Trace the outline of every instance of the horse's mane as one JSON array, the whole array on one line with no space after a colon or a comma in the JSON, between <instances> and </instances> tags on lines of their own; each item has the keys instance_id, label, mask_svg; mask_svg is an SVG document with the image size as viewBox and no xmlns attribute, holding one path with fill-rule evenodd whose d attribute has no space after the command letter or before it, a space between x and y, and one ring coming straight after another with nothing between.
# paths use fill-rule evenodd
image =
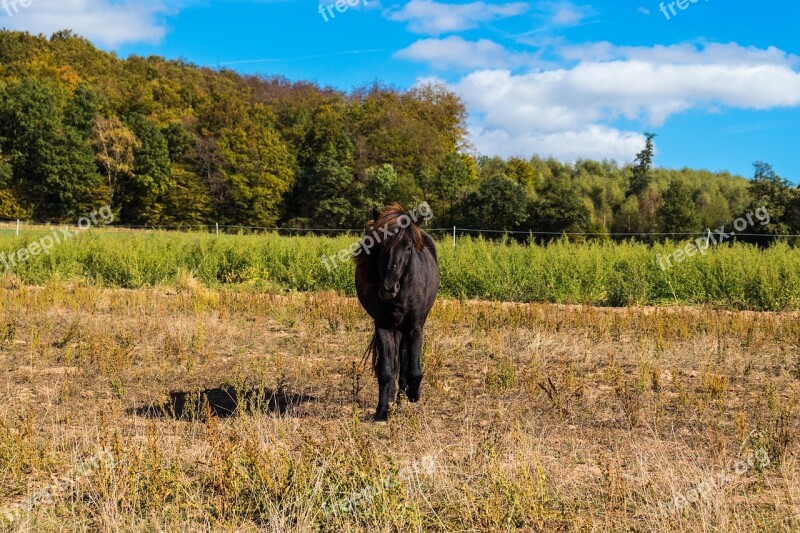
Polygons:
<instances>
[{"instance_id":1,"label":"horse's mane","mask_svg":"<svg viewBox=\"0 0 800 533\"><path fill-rule=\"evenodd\" d=\"M364 287L377 283L378 270L377 263L381 246L388 250L392 250L407 238L410 238L416 249L422 251L425 247L425 242L422 231L416 223L410 223L406 228L401 228L399 224L403 216L410 217L399 203L394 202L379 212L377 218L369 221L366 236L377 235L380 239L384 239L384 234L380 229L385 227L393 234L381 242L374 245L369 254L364 250L355 258L357 281Z\"/></svg>"}]
</instances>

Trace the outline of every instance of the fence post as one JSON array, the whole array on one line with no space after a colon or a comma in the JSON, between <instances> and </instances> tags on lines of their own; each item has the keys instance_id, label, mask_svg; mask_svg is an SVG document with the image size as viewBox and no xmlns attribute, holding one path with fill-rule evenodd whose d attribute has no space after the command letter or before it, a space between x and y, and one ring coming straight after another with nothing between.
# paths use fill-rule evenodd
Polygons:
<instances>
[{"instance_id":1,"label":"fence post","mask_svg":"<svg viewBox=\"0 0 800 533\"><path fill-rule=\"evenodd\" d=\"M453 246L455 249L456 245L456 226L454 226L453 229Z\"/></svg>"},{"instance_id":2,"label":"fence post","mask_svg":"<svg viewBox=\"0 0 800 533\"><path fill-rule=\"evenodd\" d=\"M16 224L16 236L19 236L20 228L20 223L19 219L17 219Z\"/></svg>"},{"instance_id":3,"label":"fence post","mask_svg":"<svg viewBox=\"0 0 800 533\"><path fill-rule=\"evenodd\" d=\"M216 226L216 235L219 235L219 224L217 221Z\"/></svg>"}]
</instances>

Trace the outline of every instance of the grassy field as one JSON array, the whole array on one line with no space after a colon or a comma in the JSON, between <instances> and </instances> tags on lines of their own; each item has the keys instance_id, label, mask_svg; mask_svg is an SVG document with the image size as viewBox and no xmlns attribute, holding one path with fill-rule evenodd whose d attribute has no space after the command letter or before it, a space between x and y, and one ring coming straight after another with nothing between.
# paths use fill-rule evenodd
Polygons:
<instances>
[{"instance_id":1,"label":"grassy field","mask_svg":"<svg viewBox=\"0 0 800 533\"><path fill-rule=\"evenodd\" d=\"M723 308L778 311L800 309L800 249L781 244L764 250L745 245L720 245L664 271L658 265L655 258L672 253L677 245L670 243L652 246L641 244L602 242L576 244L563 241L544 246L462 238L455 249L447 238L439 244L442 272L441 295L452 298L520 302L541 302L611 306L663 304L709 304ZM61 280L106 287L135 288L175 285L182 277L193 277L212 289L226 287L261 292L314 291L334 290L345 295L353 295L353 263L348 260L329 270L320 257L333 255L356 241L356 237L286 237L274 235L214 235L153 232L123 232L99 229L85 232L7 270L10 281L38 285ZM8 231L0 236L0 252L10 255L43 237L46 232L26 232L18 238Z\"/></svg>"},{"instance_id":2,"label":"grassy field","mask_svg":"<svg viewBox=\"0 0 800 533\"><path fill-rule=\"evenodd\" d=\"M369 422L377 395L373 377L358 365L372 328L355 300L332 292L282 295L207 287L184 274L170 287L127 290L51 281L40 287L5 285L0 302L0 511L14 520L3 527L19 531L707 531L796 531L800 526L800 471L797 464L800 387L800 317L794 313L732 312L707 308L616 308L439 300L428 325L422 402L400 406L384 426ZM137 257L151 240L137 237L127 250L121 243L114 253ZM139 282L163 282L173 275L166 266L162 274ZM471 249L466 246L447 258L453 262Z\"/></svg>"}]
</instances>

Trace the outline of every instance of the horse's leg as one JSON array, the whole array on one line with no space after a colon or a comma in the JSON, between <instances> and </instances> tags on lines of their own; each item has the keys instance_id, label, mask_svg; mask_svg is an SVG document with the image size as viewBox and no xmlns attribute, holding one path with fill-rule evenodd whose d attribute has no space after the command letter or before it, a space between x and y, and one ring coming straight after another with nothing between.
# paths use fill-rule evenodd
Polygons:
<instances>
[{"instance_id":1,"label":"horse's leg","mask_svg":"<svg viewBox=\"0 0 800 533\"><path fill-rule=\"evenodd\" d=\"M409 346L407 334L398 331L397 336L399 351L399 391L397 397L398 405L401 401L402 394L406 392L408 385L407 377L409 365Z\"/></svg>"},{"instance_id":2,"label":"horse's leg","mask_svg":"<svg viewBox=\"0 0 800 533\"><path fill-rule=\"evenodd\" d=\"M420 397L420 386L423 378L422 361L422 355L423 333L422 326L417 326L412 329L408 337L409 353L409 360L407 380L408 385L407 394L410 402L417 402Z\"/></svg>"},{"instance_id":3,"label":"horse's leg","mask_svg":"<svg viewBox=\"0 0 800 533\"><path fill-rule=\"evenodd\" d=\"M379 389L379 400L375 415L375 421L385 421L388 416L389 403L396 394L395 377L395 372L398 348L396 344L395 332L389 330L377 328L378 352L378 357L375 369L378 381Z\"/></svg>"}]
</instances>

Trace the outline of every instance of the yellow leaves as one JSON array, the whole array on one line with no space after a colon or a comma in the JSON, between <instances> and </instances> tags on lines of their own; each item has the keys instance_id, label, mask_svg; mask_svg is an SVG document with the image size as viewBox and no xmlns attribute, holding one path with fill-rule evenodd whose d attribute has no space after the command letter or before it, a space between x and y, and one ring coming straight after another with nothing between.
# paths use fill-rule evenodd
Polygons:
<instances>
[{"instance_id":1,"label":"yellow leaves","mask_svg":"<svg viewBox=\"0 0 800 533\"><path fill-rule=\"evenodd\" d=\"M19 219L28 219L32 214L30 207L25 207L21 205L11 191L3 189L0 189L0 219L8 220Z\"/></svg>"},{"instance_id":2,"label":"yellow leaves","mask_svg":"<svg viewBox=\"0 0 800 533\"><path fill-rule=\"evenodd\" d=\"M115 116L108 118L99 115L94 121L90 141L94 150L95 156L97 161L103 169L113 196L119 177L130 175L134 172L135 151L140 148L141 143L134 133Z\"/></svg>"},{"instance_id":3,"label":"yellow leaves","mask_svg":"<svg viewBox=\"0 0 800 533\"><path fill-rule=\"evenodd\" d=\"M58 78L62 81L66 83L73 90L78 84L82 82L82 79L79 73L77 72L71 67L67 65L62 66L57 68Z\"/></svg>"}]
</instances>

